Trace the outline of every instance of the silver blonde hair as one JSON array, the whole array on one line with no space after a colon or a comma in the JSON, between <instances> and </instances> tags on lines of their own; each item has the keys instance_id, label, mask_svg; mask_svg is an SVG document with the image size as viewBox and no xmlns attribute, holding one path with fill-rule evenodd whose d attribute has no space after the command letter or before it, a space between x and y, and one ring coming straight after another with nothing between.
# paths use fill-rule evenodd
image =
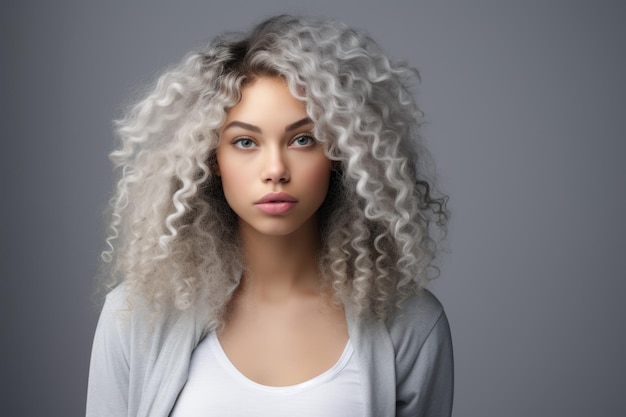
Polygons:
<instances>
[{"instance_id":1,"label":"silver blonde hair","mask_svg":"<svg viewBox=\"0 0 626 417\"><path fill-rule=\"evenodd\" d=\"M372 313L380 318L414 292L421 290L438 271L433 265L440 238L445 235L447 216L445 196L433 196L431 169L418 131L422 115L415 102L413 89L418 80L418 72L404 63L389 60L371 38L338 22L279 15L264 22L247 34L229 34L216 38L202 51L189 54L181 63L164 73L146 96L117 123L120 146L110 155L119 177L110 203L111 217L103 260L108 269L109 289L123 281L160 311L169 307L184 310L200 303L209 309L208 325L222 325L228 304L237 286L244 267L237 236L237 217L225 201L220 182L212 170L221 127L229 109L240 100L242 87L259 76L282 76L293 95L304 102L316 136L335 165L328 196L319 211L323 249L320 256L321 280L345 303L349 303L356 314Z\"/></svg>"}]
</instances>

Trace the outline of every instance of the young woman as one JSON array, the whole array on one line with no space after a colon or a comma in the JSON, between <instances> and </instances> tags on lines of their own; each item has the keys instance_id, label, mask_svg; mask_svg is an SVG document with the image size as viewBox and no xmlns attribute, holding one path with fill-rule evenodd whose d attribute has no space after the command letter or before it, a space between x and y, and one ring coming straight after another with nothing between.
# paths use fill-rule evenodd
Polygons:
<instances>
[{"instance_id":1,"label":"young woman","mask_svg":"<svg viewBox=\"0 0 626 417\"><path fill-rule=\"evenodd\" d=\"M162 75L155 88L119 123L120 147L111 157L120 174L113 200L108 250L103 254L113 277L97 329L92 354L87 405L87 416L344 416L448 416L451 412L453 381L452 351L448 324L440 303L425 288L447 217L444 197L433 197L418 131L420 116L411 88L417 77L416 70L387 58L370 38L337 22L279 16L262 23L246 35L229 35L215 39L205 51L189 55L181 64Z\"/></svg>"}]
</instances>

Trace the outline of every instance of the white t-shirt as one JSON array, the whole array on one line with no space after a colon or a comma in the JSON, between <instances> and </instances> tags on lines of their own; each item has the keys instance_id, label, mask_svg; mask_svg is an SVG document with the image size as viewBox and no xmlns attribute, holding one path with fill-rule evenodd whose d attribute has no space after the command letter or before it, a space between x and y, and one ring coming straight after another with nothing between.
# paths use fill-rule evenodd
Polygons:
<instances>
[{"instance_id":1,"label":"white t-shirt","mask_svg":"<svg viewBox=\"0 0 626 417\"><path fill-rule=\"evenodd\" d=\"M363 398L357 362L352 344L349 340L341 356L334 366L323 373L309 380L295 385L278 387L262 385L251 380L238 371L228 358L222 348L215 332L211 332L201 341L192 354L188 380L180 394L170 416L175 417L206 417L211 416L248 417L252 416L265 417L292 416L305 417L360 417L364 416Z\"/></svg>"}]
</instances>

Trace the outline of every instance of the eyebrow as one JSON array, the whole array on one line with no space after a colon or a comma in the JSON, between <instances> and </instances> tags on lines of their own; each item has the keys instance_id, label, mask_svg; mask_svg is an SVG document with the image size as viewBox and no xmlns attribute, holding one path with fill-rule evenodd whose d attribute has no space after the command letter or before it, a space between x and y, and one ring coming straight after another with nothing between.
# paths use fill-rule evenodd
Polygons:
<instances>
[{"instance_id":1,"label":"eyebrow","mask_svg":"<svg viewBox=\"0 0 626 417\"><path fill-rule=\"evenodd\" d=\"M262 130L257 126L243 122L239 121L233 121L224 127L223 131L224 131L232 127L240 127L245 129L251 131L258 133L262 133ZM299 128L313 122L307 117L288 125L285 129L285 133Z\"/></svg>"},{"instance_id":2,"label":"eyebrow","mask_svg":"<svg viewBox=\"0 0 626 417\"><path fill-rule=\"evenodd\" d=\"M285 128L285 132L288 132L299 128L308 124L312 123L311 119L307 117L289 125Z\"/></svg>"},{"instance_id":3,"label":"eyebrow","mask_svg":"<svg viewBox=\"0 0 626 417\"><path fill-rule=\"evenodd\" d=\"M232 127L240 127L253 132L262 133L261 129L257 126L242 122L238 121L233 121L224 127L223 131L224 131Z\"/></svg>"}]
</instances>

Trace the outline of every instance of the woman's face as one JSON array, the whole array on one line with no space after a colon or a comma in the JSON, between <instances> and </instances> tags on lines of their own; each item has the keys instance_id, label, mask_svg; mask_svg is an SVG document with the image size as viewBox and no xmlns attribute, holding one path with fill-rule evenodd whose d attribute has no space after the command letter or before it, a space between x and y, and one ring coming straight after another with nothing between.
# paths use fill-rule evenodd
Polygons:
<instances>
[{"instance_id":1,"label":"woman's face","mask_svg":"<svg viewBox=\"0 0 626 417\"><path fill-rule=\"evenodd\" d=\"M328 190L332 162L325 156L322 146L312 136L313 125L308 118L304 103L293 97L283 79L276 77L260 77L242 89L242 100L230 109L220 133L220 140L217 150L217 172L221 179L226 200L239 218L240 231L277 236L289 235L304 228L317 232L315 214L324 200Z\"/></svg>"}]
</instances>

